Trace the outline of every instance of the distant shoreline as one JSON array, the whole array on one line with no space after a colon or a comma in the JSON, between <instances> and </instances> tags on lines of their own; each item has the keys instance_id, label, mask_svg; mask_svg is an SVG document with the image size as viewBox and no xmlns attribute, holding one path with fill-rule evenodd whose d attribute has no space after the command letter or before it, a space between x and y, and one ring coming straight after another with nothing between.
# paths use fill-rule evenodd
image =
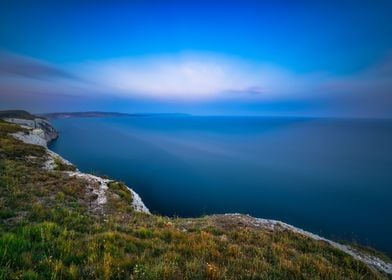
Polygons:
<instances>
[{"instance_id":1,"label":"distant shoreline","mask_svg":"<svg viewBox=\"0 0 392 280\"><path fill-rule=\"evenodd\" d=\"M88 118L111 117L139 117L162 116L189 116L188 114L180 113L128 113L108 112L91 111L87 112L66 112L52 113L38 114L39 116L44 117L50 119L58 119L79 118Z\"/></svg>"},{"instance_id":2,"label":"distant shoreline","mask_svg":"<svg viewBox=\"0 0 392 280\"><path fill-rule=\"evenodd\" d=\"M392 118L362 118L342 117L320 116L293 116L289 115L287 116L283 115L279 116L271 115L202 115L183 113L127 113L113 112L91 111L86 111L84 112L63 112L41 113L36 113L35 115L43 118L50 119L58 119L81 118L99 118L122 117L188 117L221 117L244 118L256 118L279 119L289 119L312 120L329 120L352 121L366 121L370 122L377 121L384 121L388 122L392 121ZM14 112L11 110L7 112ZM23 117L27 118L26 116Z\"/></svg>"}]
</instances>

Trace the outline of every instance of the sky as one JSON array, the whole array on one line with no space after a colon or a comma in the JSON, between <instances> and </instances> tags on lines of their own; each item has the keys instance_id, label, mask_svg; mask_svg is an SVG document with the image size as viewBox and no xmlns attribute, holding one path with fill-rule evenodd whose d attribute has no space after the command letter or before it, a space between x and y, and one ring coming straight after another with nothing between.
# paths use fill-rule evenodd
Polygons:
<instances>
[{"instance_id":1,"label":"sky","mask_svg":"<svg viewBox=\"0 0 392 280\"><path fill-rule=\"evenodd\" d=\"M66 111L113 111L137 113L185 113L205 115L251 115L392 118L392 0L324 1L311 0L271 1L216 1L212 0L186 1L118 1L93 0L43 1L2 0L0 4L0 109L22 108L36 113Z\"/></svg>"}]
</instances>

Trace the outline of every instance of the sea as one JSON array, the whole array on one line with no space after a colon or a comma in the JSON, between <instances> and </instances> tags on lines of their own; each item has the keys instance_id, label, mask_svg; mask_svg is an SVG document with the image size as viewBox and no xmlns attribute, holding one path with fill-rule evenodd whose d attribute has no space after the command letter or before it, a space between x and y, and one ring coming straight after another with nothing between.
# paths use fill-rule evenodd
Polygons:
<instances>
[{"instance_id":1,"label":"sea","mask_svg":"<svg viewBox=\"0 0 392 280\"><path fill-rule=\"evenodd\" d=\"M55 119L51 121L60 133L60 137L50 144L50 148L75 164L81 171L110 177L124 182L138 193L152 213L177 217L192 217L220 213L241 213L263 218L279 220L303 229L337 241L346 241L373 247L392 257L392 120L305 118L227 116L146 115L121 117Z\"/></svg>"}]
</instances>

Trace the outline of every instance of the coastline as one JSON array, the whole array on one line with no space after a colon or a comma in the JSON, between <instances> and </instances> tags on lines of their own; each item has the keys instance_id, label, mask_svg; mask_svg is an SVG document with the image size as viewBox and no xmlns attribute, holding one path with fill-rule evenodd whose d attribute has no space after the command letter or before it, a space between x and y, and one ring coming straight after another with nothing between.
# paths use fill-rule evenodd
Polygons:
<instances>
[{"instance_id":1,"label":"coastline","mask_svg":"<svg viewBox=\"0 0 392 280\"><path fill-rule=\"evenodd\" d=\"M94 211L100 212L102 207L106 202L105 192L108 188L108 184L115 181L90 174L81 172L70 162L48 148L46 144L58 137L49 140L45 136L45 132L42 128L38 128L18 122L13 122L12 119L5 120L14 123L28 131L10 134L15 138L25 143L42 146L46 149L47 159L42 168L48 171L57 170L59 164L64 165L66 170L61 171L71 177L78 177L83 179L90 183L89 188L93 185L98 185L98 187L92 191L97 197L96 201L93 206ZM283 230L288 230L302 235L315 240L322 241L362 262L387 274L392 274L392 264L386 262L375 256L361 252L353 248L348 245L344 245L285 223L280 221L258 218L243 214L233 213L235 214L211 215L211 217L223 217L247 224L253 227L267 229L272 231ZM127 186L127 190L131 193L133 198L132 205L135 211L150 214L149 210L144 204L140 196L134 191Z\"/></svg>"},{"instance_id":2,"label":"coastline","mask_svg":"<svg viewBox=\"0 0 392 280\"><path fill-rule=\"evenodd\" d=\"M97 195L97 203L98 207L106 202L105 190L108 190L108 184L112 182L117 182L114 180L106 179L90 174L79 171L72 163L48 148L47 145L50 141L57 140L58 134L54 137L46 137L46 132L41 128L36 128L35 122L27 120L25 122L21 119L9 118L4 120L16 124L29 131L27 132L19 132L10 134L16 139L28 144L38 145L43 147L46 149L47 159L42 168L48 171L56 170L58 164L65 166L65 169L70 169L72 170L61 171L72 177L78 177L90 182L98 183L99 188L92 191ZM141 198L134 190L127 186L126 189L131 193L133 198L132 205L135 211L150 214L149 210L145 205ZM46 123L50 125L47 121ZM53 131L55 131L52 126Z\"/></svg>"}]
</instances>

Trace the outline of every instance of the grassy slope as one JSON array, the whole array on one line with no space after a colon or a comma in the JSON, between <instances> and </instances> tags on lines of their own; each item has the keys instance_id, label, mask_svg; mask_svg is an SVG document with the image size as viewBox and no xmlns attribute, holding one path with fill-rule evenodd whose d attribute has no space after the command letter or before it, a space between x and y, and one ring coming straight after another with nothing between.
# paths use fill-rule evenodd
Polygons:
<instances>
[{"instance_id":1,"label":"grassy slope","mask_svg":"<svg viewBox=\"0 0 392 280\"><path fill-rule=\"evenodd\" d=\"M26 111L22 110L8 110L4 111L0 111L0 118L20 118L25 119L32 120L37 117L33 115Z\"/></svg>"},{"instance_id":2,"label":"grassy slope","mask_svg":"<svg viewBox=\"0 0 392 280\"><path fill-rule=\"evenodd\" d=\"M383 279L387 277L369 268L360 262L320 241L316 241L288 231L272 232L226 222L224 217L202 217L198 219L174 219L134 212L130 205L132 198L121 183L110 184L107 194L109 200L102 211L92 211L89 206L94 197L82 179L71 178L59 170L49 172L41 169L46 151L41 147L21 143L7 135L21 128L4 122L0 122L0 279L184 279Z\"/></svg>"}]
</instances>

